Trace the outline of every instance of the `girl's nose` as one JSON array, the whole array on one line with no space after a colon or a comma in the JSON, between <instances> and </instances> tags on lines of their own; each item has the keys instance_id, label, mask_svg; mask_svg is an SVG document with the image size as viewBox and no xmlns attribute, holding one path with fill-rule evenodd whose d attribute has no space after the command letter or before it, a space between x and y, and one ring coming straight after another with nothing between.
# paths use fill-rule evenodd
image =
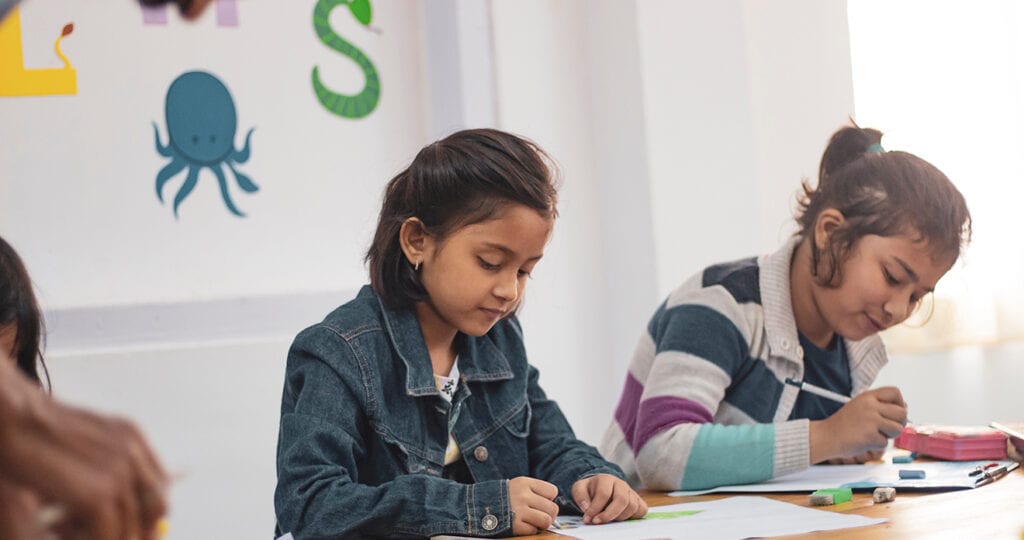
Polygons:
<instances>
[{"instance_id":1,"label":"girl's nose","mask_svg":"<svg viewBox=\"0 0 1024 540\"><path fill-rule=\"evenodd\" d=\"M913 307L913 303L910 299L912 295L894 294L890 296L883 309L886 319L884 322L888 325L894 322L901 322L907 319L911 314Z\"/></svg>"},{"instance_id":2,"label":"girl's nose","mask_svg":"<svg viewBox=\"0 0 1024 540\"><path fill-rule=\"evenodd\" d=\"M507 302L514 302L518 296L518 272L513 272L510 280L508 276L504 275L500 276L498 281L495 286L493 293L496 296Z\"/></svg>"}]
</instances>

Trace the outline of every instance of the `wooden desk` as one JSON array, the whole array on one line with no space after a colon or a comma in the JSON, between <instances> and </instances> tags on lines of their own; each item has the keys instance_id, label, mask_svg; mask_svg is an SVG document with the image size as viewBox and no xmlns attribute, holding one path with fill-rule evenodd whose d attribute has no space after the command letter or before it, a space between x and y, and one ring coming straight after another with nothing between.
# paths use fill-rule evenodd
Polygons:
<instances>
[{"instance_id":1,"label":"wooden desk","mask_svg":"<svg viewBox=\"0 0 1024 540\"><path fill-rule=\"evenodd\" d=\"M937 493L913 492L898 492L896 500L890 503L874 504L870 492L855 492L852 501L833 506L813 508L878 518L889 518L888 522L872 526L783 537L777 538L913 539L955 536L966 539L983 538L1002 538L1024 540L1024 468L1020 468L1009 475L991 484L971 490L948 491ZM741 495L758 495L802 506L809 506L807 493L783 493L721 494L686 497L671 497L659 492L644 492L644 498L651 507L661 505L703 501ZM519 539L553 539L566 537L550 532Z\"/></svg>"}]
</instances>

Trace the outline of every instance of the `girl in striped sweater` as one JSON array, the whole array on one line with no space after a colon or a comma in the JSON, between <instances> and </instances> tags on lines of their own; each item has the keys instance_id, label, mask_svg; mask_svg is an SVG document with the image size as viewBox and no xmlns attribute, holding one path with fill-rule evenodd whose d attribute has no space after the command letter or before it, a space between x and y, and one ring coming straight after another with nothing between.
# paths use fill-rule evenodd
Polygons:
<instances>
[{"instance_id":1,"label":"girl in striped sweater","mask_svg":"<svg viewBox=\"0 0 1024 540\"><path fill-rule=\"evenodd\" d=\"M880 131L852 126L836 131L822 157L816 189L804 182L796 235L774 254L709 267L684 282L658 307L636 349L614 417L601 443L602 454L622 467L633 485L662 490L695 489L764 481L822 462L862 462L876 457L906 424L907 408L897 387L869 388L887 357L878 332L905 320L959 257L961 247L969 241L972 220L963 197L940 170L910 153L882 150ZM805 392L784 382L788 378L804 381L853 398L845 404Z\"/></svg>"}]
</instances>

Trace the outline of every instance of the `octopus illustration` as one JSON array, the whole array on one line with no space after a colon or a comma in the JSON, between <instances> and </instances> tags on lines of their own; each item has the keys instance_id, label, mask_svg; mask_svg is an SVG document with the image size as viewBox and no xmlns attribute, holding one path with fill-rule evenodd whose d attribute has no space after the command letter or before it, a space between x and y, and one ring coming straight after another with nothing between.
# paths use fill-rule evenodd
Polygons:
<instances>
[{"instance_id":1,"label":"octopus illustration","mask_svg":"<svg viewBox=\"0 0 1024 540\"><path fill-rule=\"evenodd\" d=\"M212 74L200 71L191 71L181 75L174 80L167 91L165 109L169 140L166 146L162 145L158 125L153 122L157 153L172 160L160 170L156 178L156 194L162 205L164 184L187 167L187 176L174 198L173 211L177 220L179 206L197 185L200 171L204 168L210 169L216 176L224 203L229 211L240 217L245 217L232 201L224 166L229 168L240 190L250 193L258 191L258 186L247 176L236 169L235 165L245 163L250 158L250 139L254 128L249 129L244 146L240 151L233 148L237 125L236 110L231 96L224 84Z\"/></svg>"}]
</instances>

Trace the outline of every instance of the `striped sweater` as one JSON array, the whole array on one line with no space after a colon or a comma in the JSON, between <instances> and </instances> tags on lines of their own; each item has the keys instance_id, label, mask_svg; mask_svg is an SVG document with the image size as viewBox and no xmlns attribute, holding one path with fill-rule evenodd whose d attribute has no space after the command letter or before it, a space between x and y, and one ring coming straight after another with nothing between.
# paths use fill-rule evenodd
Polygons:
<instances>
[{"instance_id":1,"label":"striped sweater","mask_svg":"<svg viewBox=\"0 0 1024 540\"><path fill-rule=\"evenodd\" d=\"M605 457L621 466L633 486L662 490L691 489L759 482L809 467L809 419L790 419L799 390L783 382L788 376L800 380L804 375L803 355L794 319L789 284L790 262L800 238L794 238L774 254L710 267L690 278L671 294L653 316L636 349L613 421L602 439L601 450ZM845 341L853 394L867 390L886 361L886 352L878 335L857 342Z\"/></svg>"}]
</instances>

